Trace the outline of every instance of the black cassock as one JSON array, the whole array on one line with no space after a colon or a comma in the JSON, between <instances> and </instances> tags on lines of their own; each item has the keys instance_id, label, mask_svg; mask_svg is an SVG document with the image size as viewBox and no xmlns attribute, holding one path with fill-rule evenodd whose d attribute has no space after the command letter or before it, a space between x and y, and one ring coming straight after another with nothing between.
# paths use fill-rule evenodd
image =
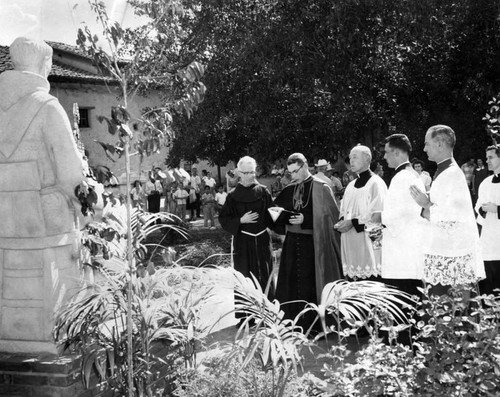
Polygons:
<instances>
[{"instance_id":1,"label":"black cassock","mask_svg":"<svg viewBox=\"0 0 500 397\"><path fill-rule=\"evenodd\" d=\"M315 250L312 232L313 228L312 178L304 182L303 207L297 210L293 206L294 185L289 185L281 191L275 200L274 204L287 210L303 213L304 220L298 229L309 230L311 234L288 232L282 248L281 259L276 294L276 298L282 303L286 318L294 319L297 314L306 307L304 302L286 303L297 300L316 303L317 299L315 276ZM308 313L299 320L298 324L307 330L316 317L312 313Z\"/></svg>"},{"instance_id":2,"label":"black cassock","mask_svg":"<svg viewBox=\"0 0 500 397\"><path fill-rule=\"evenodd\" d=\"M250 272L255 276L264 290L268 282L272 269L272 254L270 234L267 228L272 226L272 220L268 211L269 207L273 206L271 195L264 185L256 184L246 187L239 183L234 190L229 193L219 215L219 221L223 229L230 233L234 236L233 246L234 262L234 268L245 276L250 277ZM240 224L240 218L249 211L256 212L259 216L256 223L246 224ZM271 285L268 298L273 299L274 295L274 290Z\"/></svg>"}]
</instances>

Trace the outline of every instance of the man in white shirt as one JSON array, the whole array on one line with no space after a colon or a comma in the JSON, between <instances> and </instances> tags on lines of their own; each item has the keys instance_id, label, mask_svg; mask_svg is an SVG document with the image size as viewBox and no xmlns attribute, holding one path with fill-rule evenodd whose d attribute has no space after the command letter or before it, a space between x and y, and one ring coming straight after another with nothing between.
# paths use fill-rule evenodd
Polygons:
<instances>
[{"instance_id":1,"label":"man in white shirt","mask_svg":"<svg viewBox=\"0 0 500 397\"><path fill-rule=\"evenodd\" d=\"M227 193L224 190L224 189L223 185L220 185L219 184L217 193L215 194L216 210L217 214L221 209L223 205L224 205L227 197Z\"/></svg>"},{"instance_id":2,"label":"man in white shirt","mask_svg":"<svg viewBox=\"0 0 500 397\"><path fill-rule=\"evenodd\" d=\"M329 165L329 163L324 159L320 159L317 164L315 164L316 169L317 171L315 175L318 178L327 184L333 192L333 184L331 180L328 176L324 175Z\"/></svg>"},{"instance_id":3,"label":"man in white shirt","mask_svg":"<svg viewBox=\"0 0 500 397\"><path fill-rule=\"evenodd\" d=\"M216 183L215 179L211 177L211 172L206 170L202 170L202 174L203 174L202 180L204 184L204 186L209 186L212 191L215 187Z\"/></svg>"},{"instance_id":4,"label":"man in white shirt","mask_svg":"<svg viewBox=\"0 0 500 397\"><path fill-rule=\"evenodd\" d=\"M191 186L194 188L197 193L200 193L201 179L199 175L197 173L197 167L193 166L191 168L191 176L189 181L191 182Z\"/></svg>"},{"instance_id":5,"label":"man in white shirt","mask_svg":"<svg viewBox=\"0 0 500 397\"><path fill-rule=\"evenodd\" d=\"M408 159L412 148L410 141L405 134L393 134L385 139L385 153L384 157L389 167L396 170L390 182L384 201L383 212L372 215L372 221L384 225L383 231L381 269L382 281L414 296L421 295L417 287L422 287L423 264L421 242L425 220L420 216L421 208L413 199L410 193L410 186L415 185L425 192L425 187L417 172L412 167ZM397 341L410 346L412 332L405 331L398 334ZM400 307L407 316L411 316L411 312L408 307ZM414 306L413 301L407 301L408 305Z\"/></svg>"},{"instance_id":6,"label":"man in white shirt","mask_svg":"<svg viewBox=\"0 0 500 397\"><path fill-rule=\"evenodd\" d=\"M152 213L158 213L160 210L160 206L162 187L161 182L155 179L155 174L151 172L151 176L145 185L144 191L147 197L147 210Z\"/></svg>"},{"instance_id":7,"label":"man in white shirt","mask_svg":"<svg viewBox=\"0 0 500 397\"><path fill-rule=\"evenodd\" d=\"M390 183L385 197L383 211L372 216L372 221L382 223L385 227L383 231L381 273L382 281L414 296L420 296L418 288L422 287L423 263L421 245L425 224L425 220L420 216L421 208L413 199L410 193L410 188L413 184L423 191L425 190L424 184L409 162L409 155L412 149L411 143L405 134L393 134L385 139L385 153L384 157L389 167L396 170ZM397 339L399 343L410 345L412 331L399 332ZM411 316L411 311L405 307L400 307L406 315ZM407 300L407 304L414 307L415 303Z\"/></svg>"},{"instance_id":8,"label":"man in white shirt","mask_svg":"<svg viewBox=\"0 0 500 397\"><path fill-rule=\"evenodd\" d=\"M413 199L410 193L410 188L413 184L423 191L425 187L417 172L412 167L409 161L409 154L412 148L408 137L403 134L393 134L385 139L385 158L389 167L396 170L390 184L384 202L383 212L372 215L372 221L381 222L384 226L382 248L382 277L385 282L413 295L419 295L417 287L422 287L423 266L421 242L425 219L420 216L421 208Z\"/></svg>"},{"instance_id":9,"label":"man in white shirt","mask_svg":"<svg viewBox=\"0 0 500 397\"><path fill-rule=\"evenodd\" d=\"M438 166L428 195L416 186L411 186L411 193L414 200L423 208L422 215L429 221L424 236L423 244L424 248L424 282L431 284L431 294L442 295L447 293L450 286L473 286L481 279L485 278L484 266L480 252L478 231L475 222L475 218L468 186L464 174L453 158L453 149L456 142L455 133L450 127L443 125L436 125L427 130L424 149L430 161L436 162Z\"/></svg>"},{"instance_id":10,"label":"man in white shirt","mask_svg":"<svg viewBox=\"0 0 500 397\"><path fill-rule=\"evenodd\" d=\"M494 175L489 176L479 185L477 202L475 208L478 215L477 222L482 225L480 240L482 254L484 262L486 275L486 279L480 281L479 285L481 294L492 294L494 289L500 288L500 246L499 242L500 230L500 145L493 145L486 149L487 164L490 171L493 171ZM494 293L498 295L499 291Z\"/></svg>"},{"instance_id":11,"label":"man in white shirt","mask_svg":"<svg viewBox=\"0 0 500 397\"><path fill-rule=\"evenodd\" d=\"M176 215L183 221L187 220L186 219L186 212L187 198L189 197L189 193L185 190L181 184L178 184L176 191L173 193L173 197L176 201L177 206L176 207L177 210Z\"/></svg>"}]
</instances>

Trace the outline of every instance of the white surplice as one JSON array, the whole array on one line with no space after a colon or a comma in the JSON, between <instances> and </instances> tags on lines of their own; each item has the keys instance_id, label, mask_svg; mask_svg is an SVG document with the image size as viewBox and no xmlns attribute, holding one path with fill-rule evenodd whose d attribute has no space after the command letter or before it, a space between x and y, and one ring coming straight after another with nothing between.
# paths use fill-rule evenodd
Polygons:
<instances>
[{"instance_id":1,"label":"white surplice","mask_svg":"<svg viewBox=\"0 0 500 397\"><path fill-rule=\"evenodd\" d=\"M354 227L341 235L341 251L342 263L344 275L353 278L367 278L373 276L378 276L381 274L380 249L374 250L372 242L365 231L357 232ZM340 213L340 217L346 220L358 219L360 224L365 224L370 220L373 213L382 211L385 196L387 191L387 187L384 181L377 175L373 174L364 186L360 188L355 187L356 180L351 181L346 188L341 204Z\"/></svg>"},{"instance_id":2,"label":"white surplice","mask_svg":"<svg viewBox=\"0 0 500 397\"><path fill-rule=\"evenodd\" d=\"M454 160L451 165L442 172L433 182L429 193L430 199L433 204L430 210L430 217L425 234L426 243L424 249L424 281L431 284L454 285L461 285L474 283L481 279L485 278L484 266L479 244L479 237L470 195L467 183L463 173Z\"/></svg>"},{"instance_id":3,"label":"white surplice","mask_svg":"<svg viewBox=\"0 0 500 397\"><path fill-rule=\"evenodd\" d=\"M423 279L423 263L422 240L426 220L421 217L421 208L412 198L410 192L410 186L414 185L425 192L424 183L417 172L409 166L397 172L392 179L384 201L384 209L382 213L382 222L385 226L382 243L382 277L393 279Z\"/></svg>"},{"instance_id":4,"label":"white surplice","mask_svg":"<svg viewBox=\"0 0 500 397\"><path fill-rule=\"evenodd\" d=\"M500 206L500 183L492 183L493 175L492 175L484 179L479 187L478 194L478 198L475 209L478 214L477 220L482 226L480 242L483 260L488 261L496 261L500 260L500 220L497 212L487 212L484 218L479 212L481 205L490 202Z\"/></svg>"}]
</instances>

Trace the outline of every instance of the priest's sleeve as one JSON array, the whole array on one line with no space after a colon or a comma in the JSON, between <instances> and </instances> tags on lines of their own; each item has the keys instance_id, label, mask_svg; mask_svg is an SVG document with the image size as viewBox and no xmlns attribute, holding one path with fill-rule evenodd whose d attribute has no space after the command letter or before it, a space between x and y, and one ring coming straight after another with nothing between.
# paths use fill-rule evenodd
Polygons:
<instances>
[{"instance_id":1,"label":"priest's sleeve","mask_svg":"<svg viewBox=\"0 0 500 397\"><path fill-rule=\"evenodd\" d=\"M222 207L219 214L219 221L223 229L233 235L237 234L240 228L240 217L237 211L236 205L230 193L226 199L225 203Z\"/></svg>"}]
</instances>

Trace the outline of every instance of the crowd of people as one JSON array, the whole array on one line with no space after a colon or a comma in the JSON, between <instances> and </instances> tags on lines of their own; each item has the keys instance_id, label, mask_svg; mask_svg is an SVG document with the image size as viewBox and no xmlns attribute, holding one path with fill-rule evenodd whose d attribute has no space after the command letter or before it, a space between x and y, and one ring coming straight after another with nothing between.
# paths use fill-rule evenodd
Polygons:
<instances>
[{"instance_id":1,"label":"crowd of people","mask_svg":"<svg viewBox=\"0 0 500 397\"><path fill-rule=\"evenodd\" d=\"M435 125L426 132L424 149L430 162L435 162L438 168L432 177L424 170L422 161L410 161L412 146L406 134L393 134L385 139L384 156L393 178L386 183L378 172L371 171L372 153L368 146L358 145L350 150L349 161L350 169L340 177L334 174L327 160L320 160L315 164L316 174L312 175L306 157L298 152L288 157L286 171L280 170L270 190L256 180L257 165L254 159L246 156L239 161L236 171L240 183L228 194L219 216L221 226L234 236L234 267L247 276L254 275L264 288L281 302L295 302L284 306L285 317L294 318L304 307L299 301L318 302L324 285L339 278L381 281L413 295L419 295L418 287L427 285L431 294L446 294L451 286L463 286L472 290L479 284L480 293L492 293L495 288L500 288L500 246L497 242L500 225L500 145L486 148L487 166L494 175L484 174L480 183L476 182L477 199L474 208L471 188L474 178L468 183L466 176L452 156L456 141L454 130L444 125ZM276 286L269 281L272 272L270 230L285 235ZM471 175L478 175L483 169L478 163ZM300 324L307 328L312 320L305 317Z\"/></svg>"},{"instance_id":2,"label":"crowd of people","mask_svg":"<svg viewBox=\"0 0 500 397\"><path fill-rule=\"evenodd\" d=\"M190 173L182 169L176 169L165 172L157 167L150 172L149 178L144 187L139 180L134 181L131 191L132 205L152 213L163 211L177 215L183 221L193 221L204 217L204 226L215 230L215 218L216 214L224 204L227 194L223 185L218 185L208 170L202 170L202 177L198 175L197 167L192 167ZM163 208L161 208L162 196L164 200Z\"/></svg>"}]
</instances>

